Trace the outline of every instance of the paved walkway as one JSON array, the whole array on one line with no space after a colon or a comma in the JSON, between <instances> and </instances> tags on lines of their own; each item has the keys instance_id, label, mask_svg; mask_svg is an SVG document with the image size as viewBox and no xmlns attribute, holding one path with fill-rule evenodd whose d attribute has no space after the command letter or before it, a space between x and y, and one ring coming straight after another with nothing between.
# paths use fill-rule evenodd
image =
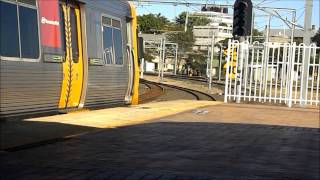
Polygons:
<instances>
[{"instance_id":1,"label":"paved walkway","mask_svg":"<svg viewBox=\"0 0 320 180\"><path fill-rule=\"evenodd\" d=\"M88 110L59 115L44 117L11 121L0 122L0 150L10 149L19 146L40 143L53 140L57 141L64 140L60 138L68 138L71 136L79 135L104 128L113 128L128 125L132 125L145 122L153 119L167 116L197 108L209 105L214 105L221 104L221 102L187 100L186 100L175 100L177 101L160 102L156 102L127 107L120 107L97 110L90 111Z\"/></svg>"},{"instance_id":2,"label":"paved walkway","mask_svg":"<svg viewBox=\"0 0 320 180\"><path fill-rule=\"evenodd\" d=\"M274 125L283 126L301 127L308 128L320 128L320 109L312 108L290 108L283 106L279 106L251 104L232 104L234 103L226 104L222 103L215 106L208 106L203 108L199 108L175 115L169 117L161 120L173 122L205 122L226 123L249 124ZM160 120L156 120L157 122Z\"/></svg>"},{"instance_id":3,"label":"paved walkway","mask_svg":"<svg viewBox=\"0 0 320 180\"><path fill-rule=\"evenodd\" d=\"M111 110L100 110L95 112L94 116L89 112L60 116L53 118L39 118L38 122L52 123L61 120L67 125L80 123L101 130L75 137L69 140L11 152L0 152L1 173L2 179L220 179L224 180L235 179L301 179L316 180L320 178L319 166L320 152L319 109L306 109L253 105L220 104L195 107L185 101L178 104L182 107L175 107L172 102L161 108L154 108L155 104L148 106L138 106L131 110L127 110L121 117L141 118L139 122L135 120L121 124L121 118L117 122L110 119L118 117L110 114ZM179 114L168 116L157 116L160 114L169 115L172 109L181 110ZM119 108L112 110L120 116L124 111ZM159 117L149 121L143 121L149 117ZM139 112L146 112L145 117ZM189 110L184 109L187 105Z\"/></svg>"}]
</instances>

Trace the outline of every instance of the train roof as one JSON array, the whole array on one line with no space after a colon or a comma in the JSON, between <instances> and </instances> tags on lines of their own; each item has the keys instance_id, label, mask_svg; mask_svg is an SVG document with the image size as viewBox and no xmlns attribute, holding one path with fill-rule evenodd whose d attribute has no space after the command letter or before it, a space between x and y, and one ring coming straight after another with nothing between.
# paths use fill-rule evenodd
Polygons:
<instances>
[{"instance_id":1,"label":"train roof","mask_svg":"<svg viewBox=\"0 0 320 180\"><path fill-rule=\"evenodd\" d=\"M87 6L98 9L104 10L111 11L114 13L124 16L130 17L130 6L128 1L126 0L79 0L77 1L83 3Z\"/></svg>"}]
</instances>

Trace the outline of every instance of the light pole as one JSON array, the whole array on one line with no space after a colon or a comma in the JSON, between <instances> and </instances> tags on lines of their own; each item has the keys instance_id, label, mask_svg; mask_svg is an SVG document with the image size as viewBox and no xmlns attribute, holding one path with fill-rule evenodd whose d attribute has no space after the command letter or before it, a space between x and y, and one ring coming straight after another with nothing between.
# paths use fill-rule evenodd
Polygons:
<instances>
[{"instance_id":1,"label":"light pole","mask_svg":"<svg viewBox=\"0 0 320 180\"><path fill-rule=\"evenodd\" d=\"M143 79L144 75L144 58L141 58L140 71L140 78Z\"/></svg>"},{"instance_id":2,"label":"light pole","mask_svg":"<svg viewBox=\"0 0 320 180\"><path fill-rule=\"evenodd\" d=\"M161 71L162 67L161 69L162 62L163 48L163 40L162 38L160 43L159 50L159 55L158 70L158 79L160 83L161 81Z\"/></svg>"},{"instance_id":3,"label":"light pole","mask_svg":"<svg viewBox=\"0 0 320 180\"><path fill-rule=\"evenodd\" d=\"M214 51L215 37L214 32L212 35L211 48L210 64L209 75L209 90L213 89L212 88L212 66L213 66L212 62L214 55Z\"/></svg>"},{"instance_id":4,"label":"light pole","mask_svg":"<svg viewBox=\"0 0 320 180\"><path fill-rule=\"evenodd\" d=\"M219 81L221 81L221 73L222 59L222 53L223 47L221 43L218 43L219 47L220 47L219 62L218 78Z\"/></svg>"},{"instance_id":5,"label":"light pole","mask_svg":"<svg viewBox=\"0 0 320 180\"><path fill-rule=\"evenodd\" d=\"M166 41L164 37L163 40L162 47L163 45L162 49L162 53L161 68L161 75L160 82L163 82L163 78L164 68L165 60L166 46Z\"/></svg>"},{"instance_id":6,"label":"light pole","mask_svg":"<svg viewBox=\"0 0 320 180\"><path fill-rule=\"evenodd\" d=\"M174 71L174 75L178 74L177 73L177 65L178 51L178 44L176 44L175 55L175 60Z\"/></svg>"},{"instance_id":7,"label":"light pole","mask_svg":"<svg viewBox=\"0 0 320 180\"><path fill-rule=\"evenodd\" d=\"M313 0L305 0L305 8L304 27L304 34L303 41L306 46L308 46L310 45L311 37L311 28L312 12ZM306 51L304 60L303 65L303 73L301 79L302 83L301 86L302 101L302 105L306 105L307 103L308 85L309 65L311 48L309 48L309 52L307 49Z\"/></svg>"},{"instance_id":8,"label":"light pole","mask_svg":"<svg viewBox=\"0 0 320 180\"><path fill-rule=\"evenodd\" d=\"M270 30L271 19L271 15L269 15L267 21L268 23L266 27L266 33L265 42L269 42Z\"/></svg>"}]
</instances>

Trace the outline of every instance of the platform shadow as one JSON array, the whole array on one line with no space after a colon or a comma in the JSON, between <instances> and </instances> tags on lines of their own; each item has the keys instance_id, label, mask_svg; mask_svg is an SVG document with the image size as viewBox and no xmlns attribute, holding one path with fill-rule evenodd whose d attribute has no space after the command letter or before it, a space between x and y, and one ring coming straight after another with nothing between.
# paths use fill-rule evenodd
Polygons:
<instances>
[{"instance_id":1,"label":"platform shadow","mask_svg":"<svg viewBox=\"0 0 320 180\"><path fill-rule=\"evenodd\" d=\"M0 151L15 151L19 150L56 142L59 141L63 141L69 137L67 136L75 135L95 130L98 128L83 126L67 124L52 122L46 122L28 121L21 119L17 119L15 120L0 121Z\"/></svg>"},{"instance_id":2,"label":"platform shadow","mask_svg":"<svg viewBox=\"0 0 320 180\"><path fill-rule=\"evenodd\" d=\"M21 172L23 177L37 177L37 171L41 172L43 167L58 168L78 170L75 174L79 171L84 175L88 172L115 172L122 174L129 172L143 172L149 174L165 175L170 174L176 177L180 176L193 177L205 177L209 179L319 179L320 140L319 129L270 125L237 124L225 123L183 122L154 122L109 129L105 129L84 135L70 140L15 152L2 154L3 166L7 173L22 167L37 168L36 172L30 174ZM48 172L45 176L53 179L58 175L53 172ZM13 177L19 177L16 173ZM104 179L114 179L110 177Z\"/></svg>"}]
</instances>

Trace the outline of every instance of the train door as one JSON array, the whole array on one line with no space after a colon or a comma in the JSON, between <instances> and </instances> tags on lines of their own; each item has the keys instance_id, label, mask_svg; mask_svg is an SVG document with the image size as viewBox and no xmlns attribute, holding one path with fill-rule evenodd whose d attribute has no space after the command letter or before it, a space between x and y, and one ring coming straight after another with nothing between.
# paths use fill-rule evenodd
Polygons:
<instances>
[{"instance_id":1,"label":"train door","mask_svg":"<svg viewBox=\"0 0 320 180\"><path fill-rule=\"evenodd\" d=\"M131 35L130 41L131 49L130 53L132 58L131 65L132 63L131 74L131 78L132 84L130 88L131 102L132 105L138 104L139 92L139 73L138 56L137 37L137 28L136 30L137 24L137 20L136 11L134 6L131 2L130 5L130 12L132 19L130 25L132 25L128 27L128 30L131 29Z\"/></svg>"},{"instance_id":2,"label":"train door","mask_svg":"<svg viewBox=\"0 0 320 180\"><path fill-rule=\"evenodd\" d=\"M80 16L80 11L79 7L73 4L69 4L62 2L60 4L60 21L62 29L62 37L64 46L65 54L63 65L63 78L59 108L61 109L78 108L80 101L83 85L83 63L82 46Z\"/></svg>"}]
</instances>

